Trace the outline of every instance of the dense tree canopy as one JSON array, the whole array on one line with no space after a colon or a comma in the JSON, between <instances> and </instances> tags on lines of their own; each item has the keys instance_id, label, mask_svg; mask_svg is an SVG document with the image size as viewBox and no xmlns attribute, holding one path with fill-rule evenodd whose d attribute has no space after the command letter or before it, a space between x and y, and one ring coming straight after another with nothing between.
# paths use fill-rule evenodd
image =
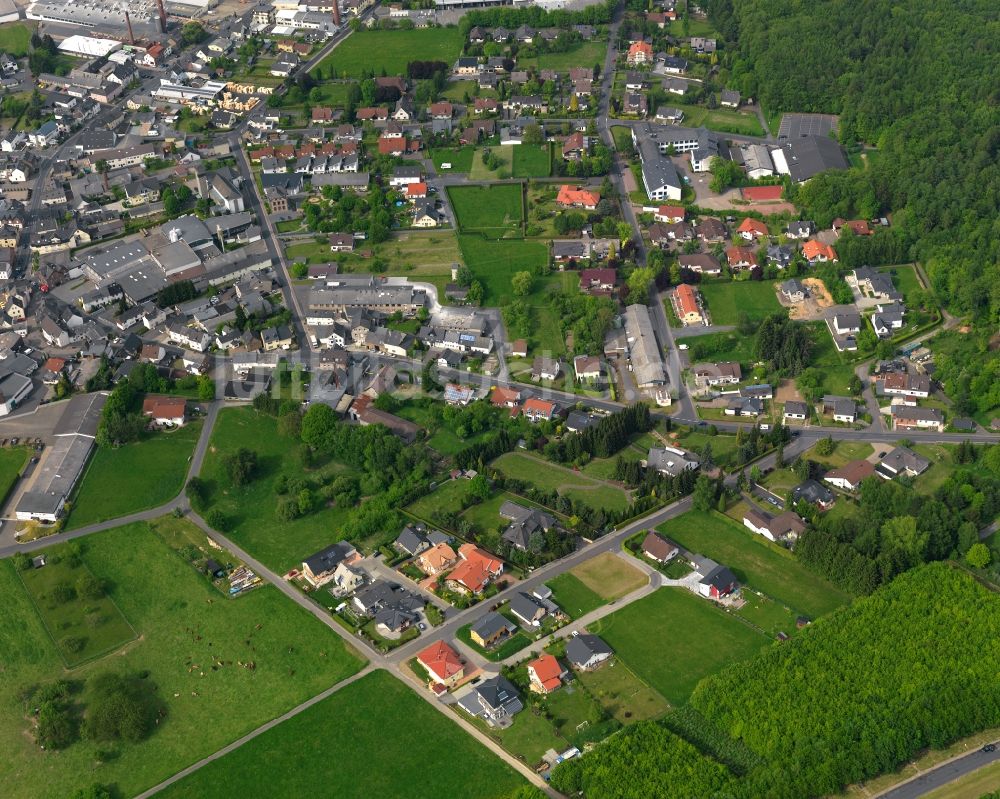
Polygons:
<instances>
[{"instance_id":1,"label":"dense tree canopy","mask_svg":"<svg viewBox=\"0 0 1000 799\"><path fill-rule=\"evenodd\" d=\"M793 195L821 225L837 215L870 217L876 213L893 212L892 231L849 246L851 260L881 263L912 259L925 262L936 292L952 310L995 321L1000 308L1000 239L996 228L1000 199L1000 66L995 45L1000 29L994 0L967 0L946 4L925 0L828 0L790 3L785 0L708 0L709 13L725 41L731 86L759 100L767 111L840 113L840 138L849 144L857 140L877 147L864 170L820 175Z\"/></svg>"}]
</instances>

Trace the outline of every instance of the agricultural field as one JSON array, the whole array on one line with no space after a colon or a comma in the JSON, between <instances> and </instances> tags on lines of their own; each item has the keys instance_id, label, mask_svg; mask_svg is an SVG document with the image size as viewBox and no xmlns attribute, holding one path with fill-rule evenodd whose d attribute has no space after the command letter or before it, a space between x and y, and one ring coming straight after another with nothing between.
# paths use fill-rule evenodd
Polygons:
<instances>
[{"instance_id":1,"label":"agricultural field","mask_svg":"<svg viewBox=\"0 0 1000 799\"><path fill-rule=\"evenodd\" d=\"M442 795L474 799L502 799L523 783L523 779L452 721L412 693L410 689L382 670L368 675L165 790L163 799L251 797L307 795L322 783L324 794L349 799L366 799L373 796L404 796L414 799L439 799ZM429 764L438 762L443 751L462 768L428 768ZM270 775L265 783L261 778L261 763ZM357 767L345 768L344 763L353 763Z\"/></svg>"},{"instance_id":2,"label":"agricultural field","mask_svg":"<svg viewBox=\"0 0 1000 799\"><path fill-rule=\"evenodd\" d=\"M461 147L441 148L430 149L430 155L436 171L440 174L445 175L455 173L468 173L471 169L476 151L475 147L470 145ZM451 164L450 168L445 169L441 166L445 163Z\"/></svg>"},{"instance_id":3,"label":"agricultural field","mask_svg":"<svg viewBox=\"0 0 1000 799\"><path fill-rule=\"evenodd\" d=\"M228 520L227 534L240 546L280 574L300 565L303 559L338 540L336 530L350 512L349 508L325 507L291 521L279 521L275 515L276 499L275 484L280 476L299 479L304 476L331 477L346 471L346 467L332 460L304 469L295 451L301 444L279 434L276 418L258 413L251 408L232 408L221 411L214 428L201 475L208 485L207 507L220 510ZM234 488L225 472L224 457L240 448L247 448L257 453L258 465L249 485Z\"/></svg>"},{"instance_id":4,"label":"agricultural field","mask_svg":"<svg viewBox=\"0 0 1000 799\"><path fill-rule=\"evenodd\" d=\"M199 419L179 429L148 434L138 441L116 448L98 447L87 468L74 497L66 528L72 529L118 517L164 504L179 494L184 484L189 462L201 432L202 423Z\"/></svg>"},{"instance_id":5,"label":"agricultural field","mask_svg":"<svg viewBox=\"0 0 1000 799\"><path fill-rule=\"evenodd\" d=\"M684 588L660 588L653 593L590 625L589 629L604 639L631 669L675 706L685 703L699 681L735 661L750 657L767 645L768 639L745 624L729 616L710 602L696 596Z\"/></svg>"},{"instance_id":6,"label":"agricultural field","mask_svg":"<svg viewBox=\"0 0 1000 799\"><path fill-rule=\"evenodd\" d=\"M553 601L566 613L573 619L577 619L605 604L606 600L585 584L575 575L570 572L565 572L545 583L553 592Z\"/></svg>"},{"instance_id":7,"label":"agricultural field","mask_svg":"<svg viewBox=\"0 0 1000 799\"><path fill-rule=\"evenodd\" d=\"M742 584L747 585L792 608L799 613L814 619L849 603L850 595L818 576L799 563L790 552L747 531L738 523L720 514L691 511L656 528L688 551L707 556L730 568Z\"/></svg>"},{"instance_id":8,"label":"agricultural field","mask_svg":"<svg viewBox=\"0 0 1000 799\"><path fill-rule=\"evenodd\" d=\"M46 549L50 564L34 573L17 574L11 560L0 561L0 590L6 603L0 624L0 649L3 653L4 678L0 685L0 774L5 796L15 799L67 796L93 782L113 786L113 794L132 797L360 669L363 660L318 620L268 585L235 599L226 599L142 522L91 535L78 544L82 567L104 582L109 599L139 637L110 655L79 666L67 673L21 581L47 580L46 572L73 559L74 543ZM28 687L66 677L79 682L107 673L146 676L164 706L165 715L148 738L137 743L79 741L58 752L45 752L34 744L19 693ZM237 665L238 661L255 663L252 669Z\"/></svg>"},{"instance_id":9,"label":"agricultural field","mask_svg":"<svg viewBox=\"0 0 1000 799\"><path fill-rule=\"evenodd\" d=\"M491 464L508 477L529 481L541 491L557 491L575 500L583 502L597 509L606 508L616 510L622 510L627 507L629 501L626 492L617 486L585 476L581 473L524 453L513 452L502 455Z\"/></svg>"},{"instance_id":10,"label":"agricultural field","mask_svg":"<svg viewBox=\"0 0 1000 799\"><path fill-rule=\"evenodd\" d=\"M9 448L0 448L0 504L6 499L16 483L22 470L26 464L32 451L25 447L11 447Z\"/></svg>"},{"instance_id":11,"label":"agricultural field","mask_svg":"<svg viewBox=\"0 0 1000 799\"><path fill-rule=\"evenodd\" d=\"M462 32L456 27L437 27L423 29L399 30L360 30L350 35L317 65L316 71L326 77L359 78L364 73L406 76L407 63L416 60L439 60L451 65L461 52L463 43Z\"/></svg>"},{"instance_id":12,"label":"agricultural field","mask_svg":"<svg viewBox=\"0 0 1000 799\"><path fill-rule=\"evenodd\" d=\"M532 67L567 72L574 67L599 65L603 68L606 55L607 41L584 41L575 45L564 52L549 52L531 57L523 57L518 59L518 69L525 69Z\"/></svg>"},{"instance_id":13,"label":"agricultural field","mask_svg":"<svg viewBox=\"0 0 1000 799\"><path fill-rule=\"evenodd\" d=\"M569 571L582 583L606 602L618 599L647 584L649 580L648 576L623 558L609 552L595 556Z\"/></svg>"},{"instance_id":14,"label":"agricultural field","mask_svg":"<svg viewBox=\"0 0 1000 799\"><path fill-rule=\"evenodd\" d=\"M541 146L528 144L514 145L513 152L512 175L516 178L548 177L551 173L552 155L551 144L547 143Z\"/></svg>"},{"instance_id":15,"label":"agricultural field","mask_svg":"<svg viewBox=\"0 0 1000 799\"><path fill-rule=\"evenodd\" d=\"M501 184L489 186L452 186L447 188L449 199L454 209L458 225L463 232L474 231L499 238L509 234L520 235L524 221L522 189L521 184Z\"/></svg>"},{"instance_id":16,"label":"agricultural field","mask_svg":"<svg viewBox=\"0 0 1000 799\"><path fill-rule=\"evenodd\" d=\"M718 282L703 282L699 287L707 305L714 325L736 325L740 314L744 313L754 320L760 320L771 314L784 312L777 300L772 282L767 281L722 281Z\"/></svg>"}]
</instances>

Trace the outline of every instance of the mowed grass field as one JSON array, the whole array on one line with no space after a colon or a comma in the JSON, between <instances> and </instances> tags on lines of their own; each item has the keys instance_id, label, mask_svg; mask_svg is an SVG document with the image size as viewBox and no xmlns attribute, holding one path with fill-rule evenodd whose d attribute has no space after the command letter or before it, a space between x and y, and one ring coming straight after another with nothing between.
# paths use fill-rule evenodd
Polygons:
<instances>
[{"instance_id":1,"label":"mowed grass field","mask_svg":"<svg viewBox=\"0 0 1000 799\"><path fill-rule=\"evenodd\" d=\"M468 173L471 168L476 151L475 147L469 145L460 147L444 148L437 148L430 150L430 155L436 171L440 174L445 175L455 173ZM442 164L450 164L450 168L444 169Z\"/></svg>"},{"instance_id":2,"label":"mowed grass field","mask_svg":"<svg viewBox=\"0 0 1000 799\"><path fill-rule=\"evenodd\" d=\"M390 240L378 246L376 254L388 261L390 274L398 273L415 277L444 275L450 280L451 266L462 261L455 232L449 230L415 231L399 232Z\"/></svg>"},{"instance_id":3,"label":"mowed grass field","mask_svg":"<svg viewBox=\"0 0 1000 799\"><path fill-rule=\"evenodd\" d=\"M679 108L684 111L685 117L683 121L684 125L697 127L704 126L711 129L722 132L753 136L764 136L764 131L756 115L751 112L726 109L708 109L702 106L679 103L670 103L675 107Z\"/></svg>"},{"instance_id":4,"label":"mowed grass field","mask_svg":"<svg viewBox=\"0 0 1000 799\"><path fill-rule=\"evenodd\" d=\"M745 313L752 319L761 319L773 313L783 313L784 310L777 300L773 284L769 281L736 281L732 282L703 282L699 287L708 306L713 325L736 325L740 313Z\"/></svg>"},{"instance_id":5,"label":"mowed grass field","mask_svg":"<svg viewBox=\"0 0 1000 799\"><path fill-rule=\"evenodd\" d=\"M583 41L564 52L543 53L538 56L518 58L518 69L525 69L529 67L559 71L567 71L574 67L601 65L602 69L605 60L607 45L606 41Z\"/></svg>"},{"instance_id":6,"label":"mowed grass field","mask_svg":"<svg viewBox=\"0 0 1000 799\"><path fill-rule=\"evenodd\" d=\"M684 588L661 588L653 593L590 625L589 630L605 639L624 662L676 707L683 704L701 679L718 671L731 662L751 657L769 642L766 637Z\"/></svg>"},{"instance_id":7,"label":"mowed grass field","mask_svg":"<svg viewBox=\"0 0 1000 799\"><path fill-rule=\"evenodd\" d=\"M350 510L337 507L324 508L289 522L279 521L276 516L277 495L273 489L280 474L297 479L303 477L303 469L295 453L298 442L279 435L275 418L245 407L224 409L218 416L201 474L209 485L208 507L219 509L229 521L228 535L241 547L280 574L298 565L307 557L340 539L336 531ZM238 488L233 487L225 473L224 457L242 447L257 452L258 466L254 477L248 485ZM345 467L333 461L317 467L305 474L329 476L346 471Z\"/></svg>"},{"instance_id":8,"label":"mowed grass field","mask_svg":"<svg viewBox=\"0 0 1000 799\"><path fill-rule=\"evenodd\" d=\"M18 479L21 472L28 460L31 450L24 447L12 447L10 448L0 448L0 503L6 498Z\"/></svg>"},{"instance_id":9,"label":"mowed grass field","mask_svg":"<svg viewBox=\"0 0 1000 799\"><path fill-rule=\"evenodd\" d=\"M597 555L569 571L592 591L606 601L615 600L647 584L649 579L646 574L620 557L609 552Z\"/></svg>"},{"instance_id":10,"label":"mowed grass field","mask_svg":"<svg viewBox=\"0 0 1000 799\"><path fill-rule=\"evenodd\" d=\"M452 721L429 706L395 678L381 671L368 675L162 792L163 799L220 799L311 795L322 785L321 795L350 799L367 799L371 797L406 797L410 799L439 799L444 796L472 799L502 799L523 784L523 779ZM445 752L451 765L440 767Z\"/></svg>"},{"instance_id":11,"label":"mowed grass field","mask_svg":"<svg viewBox=\"0 0 1000 799\"><path fill-rule=\"evenodd\" d=\"M27 56L33 28L23 23L13 23L0 26L0 50L16 58Z\"/></svg>"},{"instance_id":12,"label":"mowed grass field","mask_svg":"<svg viewBox=\"0 0 1000 799\"><path fill-rule=\"evenodd\" d=\"M97 447L73 500L73 505L66 527L72 529L162 505L180 493L187 473L188 461L197 443L202 427L202 420L197 420L177 430L152 433L140 440L117 448Z\"/></svg>"},{"instance_id":13,"label":"mowed grass field","mask_svg":"<svg viewBox=\"0 0 1000 799\"><path fill-rule=\"evenodd\" d=\"M760 591L793 609L812 618L817 618L850 602L852 596L802 566L790 552L747 531L738 523L716 512L691 511L656 528L687 550L704 555L730 567L740 582Z\"/></svg>"},{"instance_id":14,"label":"mowed grass field","mask_svg":"<svg viewBox=\"0 0 1000 799\"><path fill-rule=\"evenodd\" d=\"M589 477L561 466L527 454L512 452L500 456L491 464L508 477L529 481L543 491L557 491L598 509L608 508L620 511L628 506L628 498L625 491L617 486Z\"/></svg>"},{"instance_id":15,"label":"mowed grass field","mask_svg":"<svg viewBox=\"0 0 1000 799\"><path fill-rule=\"evenodd\" d=\"M520 233L524 217L521 184L499 184L490 186L450 186L447 190L450 201L454 209L459 227L463 232L480 231L499 238L506 233Z\"/></svg>"},{"instance_id":16,"label":"mowed grass field","mask_svg":"<svg viewBox=\"0 0 1000 799\"><path fill-rule=\"evenodd\" d=\"M486 291L485 304L490 305L500 305L503 297L510 296L511 291L510 280L513 274L519 271L530 271L534 273L546 264L548 257L547 246L544 242L515 239L491 240L477 233L459 234L458 241L463 261L482 283ZM537 284L542 285L544 281L538 280Z\"/></svg>"},{"instance_id":17,"label":"mowed grass field","mask_svg":"<svg viewBox=\"0 0 1000 799\"><path fill-rule=\"evenodd\" d=\"M456 26L407 30L361 30L350 35L325 58L321 61L317 68L324 75L334 74L338 77L358 78L365 71L378 75L405 75L407 64L412 61L443 61L450 66L460 54L463 43L462 33Z\"/></svg>"},{"instance_id":18,"label":"mowed grass field","mask_svg":"<svg viewBox=\"0 0 1000 799\"><path fill-rule=\"evenodd\" d=\"M515 178L547 177L551 174L552 155L551 150L551 144L547 143L543 145L533 145L527 144L515 145L513 149L513 156L512 173Z\"/></svg>"},{"instance_id":19,"label":"mowed grass field","mask_svg":"<svg viewBox=\"0 0 1000 799\"><path fill-rule=\"evenodd\" d=\"M571 572L564 572L546 583L553 593L553 601L574 620L604 605L606 601Z\"/></svg>"},{"instance_id":20,"label":"mowed grass field","mask_svg":"<svg viewBox=\"0 0 1000 799\"><path fill-rule=\"evenodd\" d=\"M232 601L221 597L216 589L172 550L143 522L88 536L82 543L82 562L109 586L110 597L140 637L112 654L67 672L43 627L10 560L0 561L0 589L5 601L0 627L3 679L0 683L0 783L8 799L45 799L71 796L75 790L95 782L114 787L114 795L133 796L359 670L364 662L321 622L268 585ZM19 692L29 686L67 677L75 681L110 672L129 675L146 672L165 706L166 715L148 739L138 744L97 744L83 740L58 753L41 751L32 741ZM101 765L96 759L98 748L114 753ZM46 550L49 555L67 555L66 545ZM254 661L254 670L237 666L237 661ZM213 669L213 656L227 664Z\"/></svg>"}]
</instances>

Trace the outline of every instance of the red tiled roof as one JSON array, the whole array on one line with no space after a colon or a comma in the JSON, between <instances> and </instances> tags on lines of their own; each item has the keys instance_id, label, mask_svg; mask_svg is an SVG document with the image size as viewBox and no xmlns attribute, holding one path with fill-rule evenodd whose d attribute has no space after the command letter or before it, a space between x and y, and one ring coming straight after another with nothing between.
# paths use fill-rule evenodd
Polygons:
<instances>
[{"instance_id":1,"label":"red tiled roof","mask_svg":"<svg viewBox=\"0 0 1000 799\"><path fill-rule=\"evenodd\" d=\"M737 229L738 233L749 233L756 236L767 236L769 232L767 227L763 222L747 216L741 223Z\"/></svg>"},{"instance_id":2,"label":"red tiled roof","mask_svg":"<svg viewBox=\"0 0 1000 799\"><path fill-rule=\"evenodd\" d=\"M560 186L557 198L558 203L564 205L582 205L585 207L595 207L600 202L601 197L599 192L583 189L564 184Z\"/></svg>"},{"instance_id":3,"label":"red tiled roof","mask_svg":"<svg viewBox=\"0 0 1000 799\"><path fill-rule=\"evenodd\" d=\"M444 641L437 641L420 652L417 656L418 661L441 681L446 681L463 670L463 664L457 652Z\"/></svg>"},{"instance_id":4,"label":"red tiled roof","mask_svg":"<svg viewBox=\"0 0 1000 799\"><path fill-rule=\"evenodd\" d=\"M680 284L676 290L678 301L681 309L684 314L700 314L694 290L689 284Z\"/></svg>"},{"instance_id":5,"label":"red tiled roof","mask_svg":"<svg viewBox=\"0 0 1000 799\"><path fill-rule=\"evenodd\" d=\"M545 654L528 664L528 668L533 671L537 680L542 686L547 693L562 685L560 677L563 671L559 664L557 659L551 654Z\"/></svg>"},{"instance_id":6,"label":"red tiled roof","mask_svg":"<svg viewBox=\"0 0 1000 799\"><path fill-rule=\"evenodd\" d=\"M143 402L143 414L159 418L178 418L184 416L186 408L186 403L184 399L180 398L157 396L147 396Z\"/></svg>"}]
</instances>

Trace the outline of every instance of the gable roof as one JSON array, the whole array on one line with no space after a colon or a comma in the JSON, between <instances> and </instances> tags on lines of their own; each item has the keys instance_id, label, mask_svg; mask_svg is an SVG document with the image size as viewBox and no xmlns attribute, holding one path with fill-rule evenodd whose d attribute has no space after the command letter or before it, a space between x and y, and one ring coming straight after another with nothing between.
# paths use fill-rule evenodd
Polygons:
<instances>
[{"instance_id":1,"label":"gable roof","mask_svg":"<svg viewBox=\"0 0 1000 799\"><path fill-rule=\"evenodd\" d=\"M857 486L864 479L873 475L875 471L875 467L870 461L858 459L847 463L840 467L829 471L824 477L824 480L840 479L852 486Z\"/></svg>"},{"instance_id":2,"label":"gable roof","mask_svg":"<svg viewBox=\"0 0 1000 799\"><path fill-rule=\"evenodd\" d=\"M437 641L420 652L417 656L418 661L441 681L446 681L463 670L463 664L458 654L450 645L443 641Z\"/></svg>"},{"instance_id":3,"label":"gable roof","mask_svg":"<svg viewBox=\"0 0 1000 799\"><path fill-rule=\"evenodd\" d=\"M527 668L533 672L537 680L541 685L545 691L551 691L557 688L561 685L561 676L563 671L558 661L553 655L546 653L528 664Z\"/></svg>"}]
</instances>

